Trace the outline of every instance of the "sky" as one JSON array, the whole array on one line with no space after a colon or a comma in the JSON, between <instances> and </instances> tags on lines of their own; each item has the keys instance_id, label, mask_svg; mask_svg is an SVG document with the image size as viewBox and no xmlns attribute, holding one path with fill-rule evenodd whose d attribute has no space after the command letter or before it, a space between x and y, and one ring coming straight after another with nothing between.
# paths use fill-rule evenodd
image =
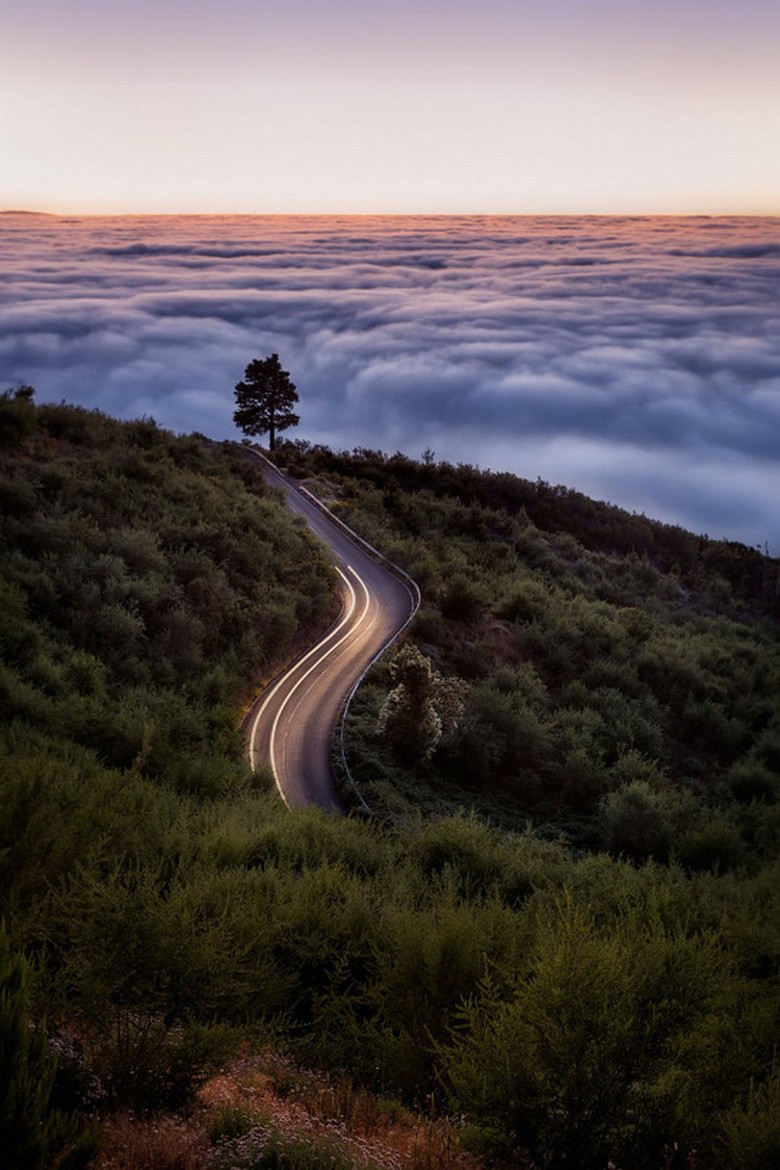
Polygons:
<instances>
[{"instance_id":1,"label":"sky","mask_svg":"<svg viewBox=\"0 0 780 1170\"><path fill-rule=\"evenodd\" d=\"M245 213L780 214L780 5L770 0L503 0L188 0L2 0L3 99L0 105L0 206L62 213L191 212Z\"/></svg>"},{"instance_id":2,"label":"sky","mask_svg":"<svg viewBox=\"0 0 780 1170\"><path fill-rule=\"evenodd\" d=\"M428 446L440 458L548 480L688 529L780 551L780 218L428 217L64 217L2 215L0 219L0 389L29 382L40 400L73 402L125 418L148 416L177 431L239 439L232 422L233 390L249 361L276 351L299 389L301 423L291 436L340 448L373 447L419 457Z\"/></svg>"}]
</instances>

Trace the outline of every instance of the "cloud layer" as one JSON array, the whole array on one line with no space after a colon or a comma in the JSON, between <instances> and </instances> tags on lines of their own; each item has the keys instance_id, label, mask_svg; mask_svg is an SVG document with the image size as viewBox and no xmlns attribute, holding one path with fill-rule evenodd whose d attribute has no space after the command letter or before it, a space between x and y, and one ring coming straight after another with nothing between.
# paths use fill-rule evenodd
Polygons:
<instances>
[{"instance_id":1,"label":"cloud layer","mask_svg":"<svg viewBox=\"0 0 780 1170\"><path fill-rule=\"evenodd\" d=\"M277 350L301 392L299 436L340 446L372 446L417 455L428 445L441 457L560 482L649 515L780 552L780 221L768 219L668 219L432 217L147 217L71 219L6 215L0 217L0 374L4 387L29 381L44 401L65 399L127 418L147 414L178 431L198 430L218 438L232 436L232 389L250 359Z\"/></svg>"}]
</instances>

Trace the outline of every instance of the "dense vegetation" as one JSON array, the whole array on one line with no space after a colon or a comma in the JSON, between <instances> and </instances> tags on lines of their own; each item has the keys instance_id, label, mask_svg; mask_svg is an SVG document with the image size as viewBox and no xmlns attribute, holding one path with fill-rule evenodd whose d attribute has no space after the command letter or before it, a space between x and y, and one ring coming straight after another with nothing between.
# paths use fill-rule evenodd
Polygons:
<instances>
[{"instance_id":1,"label":"dense vegetation","mask_svg":"<svg viewBox=\"0 0 780 1170\"><path fill-rule=\"evenodd\" d=\"M0 938L0 1044L14 1075L0 1079L0 1120L17 1141L17 1166L53 1166L69 1149L84 1164L96 1137L87 1123L116 1109L186 1109L204 1072L243 1037L271 1044L413 1103L432 1099L465 1116L463 1138L495 1166L675 1168L771 1170L780 1152L780 1080L776 1050L780 961L776 829L776 631L766 617L767 583L671 577L648 558L587 546L501 506L444 489L450 468L420 492L349 460L293 448L286 455L339 491L345 513L418 573L426 599L415 636L440 673L433 690L465 705L422 763L400 759L372 733L394 680L386 667L358 702L349 749L382 812L369 820L288 813L242 761L236 716L255 678L290 650L299 631L328 621L329 575L310 542L237 454L162 432L150 420L130 424L16 395L0 400L3 518L1 891L7 937ZM39 1068L45 1088L34 1100L38 1146L31 1147L16 1110ZM580 843L487 823L484 809L510 823L514 808ZM644 652L675 692L662 705L655 675L636 661ZM638 829L632 837L609 803L620 797ZM650 823L663 845L637 842L639 827ZM467 802L480 815L435 812ZM415 785L426 815L410 813Z\"/></svg>"},{"instance_id":2,"label":"dense vegetation","mask_svg":"<svg viewBox=\"0 0 780 1170\"><path fill-rule=\"evenodd\" d=\"M408 569L422 586L424 604L412 632L440 679L459 680L465 708L429 753L409 753L415 730L405 725L396 738L380 733L394 667L379 667L355 704L351 730L352 769L373 809L397 816L421 806L434 813L468 805L513 828L530 819L551 834L638 860L678 858L688 869L726 869L777 856L780 782L780 641L774 616L780 587L780 563L742 546L706 540L588 500L575 493L506 476L364 452L346 456L289 444L280 457L328 495L339 514ZM424 707L418 693L413 705L421 720Z\"/></svg>"}]
</instances>

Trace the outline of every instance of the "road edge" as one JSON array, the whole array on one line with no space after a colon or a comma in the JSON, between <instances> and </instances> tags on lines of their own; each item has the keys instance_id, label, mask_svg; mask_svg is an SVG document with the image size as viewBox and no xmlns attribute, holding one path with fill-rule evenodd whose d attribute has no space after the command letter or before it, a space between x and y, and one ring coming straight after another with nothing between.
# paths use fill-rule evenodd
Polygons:
<instances>
[{"instance_id":1,"label":"road edge","mask_svg":"<svg viewBox=\"0 0 780 1170\"><path fill-rule=\"evenodd\" d=\"M408 628L419 610L421 602L421 592L417 583L408 572L357 533L307 488L292 484L299 493L303 495L323 513L354 542L370 553L373 558L384 563L404 584L409 591L412 607L407 620L383 645L364 669L345 699L338 722L338 737L341 765L362 811L371 812L352 774L346 757L345 726L351 704L366 676L383 655L389 650ZM285 474L265 453L253 445L245 444L242 450L248 450L280 475Z\"/></svg>"}]
</instances>

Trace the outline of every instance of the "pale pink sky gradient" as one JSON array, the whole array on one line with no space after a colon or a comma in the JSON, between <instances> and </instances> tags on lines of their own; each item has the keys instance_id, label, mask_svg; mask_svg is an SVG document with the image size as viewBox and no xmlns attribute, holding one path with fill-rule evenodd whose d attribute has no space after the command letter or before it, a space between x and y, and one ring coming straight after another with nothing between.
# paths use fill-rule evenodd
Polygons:
<instances>
[{"instance_id":1,"label":"pale pink sky gradient","mask_svg":"<svg viewBox=\"0 0 780 1170\"><path fill-rule=\"evenodd\" d=\"M631 0L414 0L166 0L5 0L3 7L3 101L0 107L0 206L71 212L219 212L780 213L780 5L763 0L660 0L652 5Z\"/></svg>"}]
</instances>

